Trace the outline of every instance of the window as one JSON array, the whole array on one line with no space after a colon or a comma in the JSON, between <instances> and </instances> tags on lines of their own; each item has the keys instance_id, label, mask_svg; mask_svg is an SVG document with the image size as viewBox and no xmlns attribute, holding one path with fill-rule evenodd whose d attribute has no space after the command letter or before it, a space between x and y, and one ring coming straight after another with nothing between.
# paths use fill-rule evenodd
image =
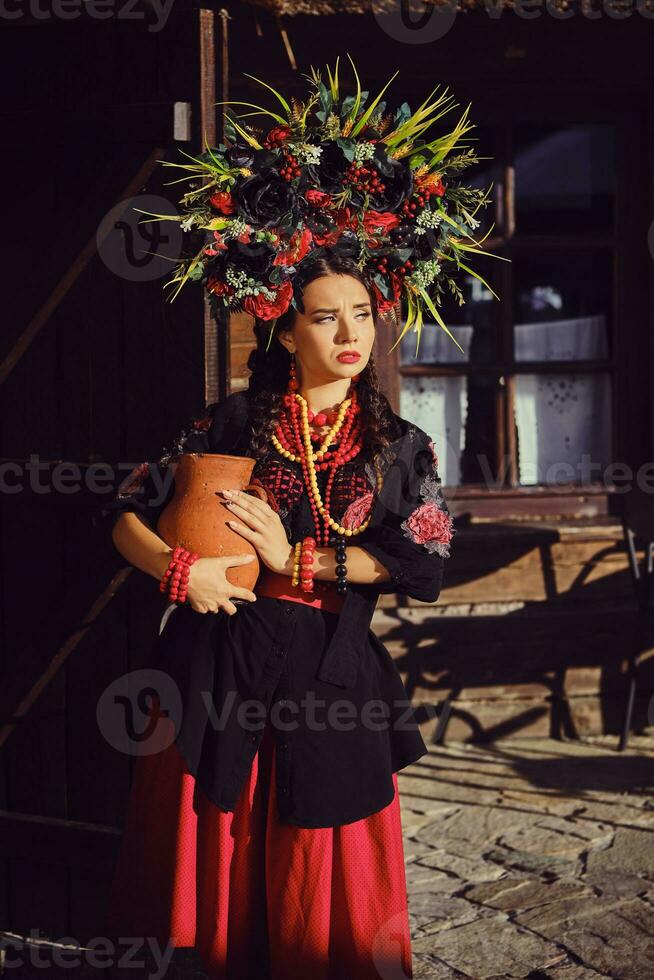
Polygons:
<instances>
[{"instance_id":1,"label":"window","mask_svg":"<svg viewBox=\"0 0 654 980\"><path fill-rule=\"evenodd\" d=\"M464 350L462 354L438 325L426 322L416 358L414 333L409 333L399 346L400 413L425 429L435 441L444 485L463 488L604 487L603 472L614 454L613 419L615 273L615 186L617 123L610 119L590 122L564 121L537 124L523 117L477 128L477 154L494 158L477 164L475 184L486 187L492 180L494 204L487 207L483 232L495 223L485 247L511 261L477 258L474 266L500 297L500 302L472 275L461 281L467 305L461 307L451 300L443 306L443 318Z\"/></svg>"}]
</instances>

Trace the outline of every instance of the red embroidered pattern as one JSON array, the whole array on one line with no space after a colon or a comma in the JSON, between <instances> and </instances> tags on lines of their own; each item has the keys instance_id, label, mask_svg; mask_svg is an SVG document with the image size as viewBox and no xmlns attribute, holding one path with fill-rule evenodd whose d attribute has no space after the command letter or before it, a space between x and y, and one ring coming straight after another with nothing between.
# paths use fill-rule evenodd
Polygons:
<instances>
[{"instance_id":1,"label":"red embroidered pattern","mask_svg":"<svg viewBox=\"0 0 654 980\"><path fill-rule=\"evenodd\" d=\"M277 513L281 511L288 512L296 506L304 492L304 485L301 472L291 464L278 457L270 457L256 464L251 482L261 486L267 491L269 504Z\"/></svg>"},{"instance_id":2,"label":"red embroidered pattern","mask_svg":"<svg viewBox=\"0 0 654 980\"><path fill-rule=\"evenodd\" d=\"M251 482L263 486L267 492L270 505L276 512L290 512L299 502L306 490L304 484L301 468L298 464L291 463L280 457L272 456L256 463ZM372 489L362 462L353 461L338 469L335 476L332 490L331 511L336 520L340 520L351 502Z\"/></svg>"}]
</instances>

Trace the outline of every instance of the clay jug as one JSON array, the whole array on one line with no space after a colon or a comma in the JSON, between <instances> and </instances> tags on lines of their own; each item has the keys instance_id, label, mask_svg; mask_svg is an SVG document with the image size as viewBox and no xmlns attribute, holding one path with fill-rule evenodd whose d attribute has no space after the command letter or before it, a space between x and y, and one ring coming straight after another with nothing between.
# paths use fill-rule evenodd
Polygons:
<instances>
[{"instance_id":1,"label":"clay jug","mask_svg":"<svg viewBox=\"0 0 654 980\"><path fill-rule=\"evenodd\" d=\"M242 536L228 526L226 522L234 517L226 506L226 500L218 491L225 489L236 489L254 492L263 500L267 500L267 493L262 487L248 484L256 461L252 457L202 453L185 453L173 463L175 484L173 498L161 514L157 523L157 532L170 547L180 545L205 557L251 554L255 556L253 561L245 565L231 567L226 570L227 580L236 585L253 589L260 571L260 565L255 547Z\"/></svg>"}]
</instances>

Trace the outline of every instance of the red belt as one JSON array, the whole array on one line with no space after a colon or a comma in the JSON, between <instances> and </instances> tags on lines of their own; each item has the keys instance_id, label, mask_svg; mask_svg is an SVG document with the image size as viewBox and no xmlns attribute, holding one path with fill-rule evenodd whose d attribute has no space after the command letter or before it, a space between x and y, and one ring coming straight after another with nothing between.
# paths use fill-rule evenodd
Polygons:
<instances>
[{"instance_id":1,"label":"red belt","mask_svg":"<svg viewBox=\"0 0 654 980\"><path fill-rule=\"evenodd\" d=\"M263 567L254 588L255 594L293 601L315 608L333 612L340 612L344 602L344 597L336 591L336 582L313 579L313 592L304 592L299 585L293 586L290 576L273 572Z\"/></svg>"}]
</instances>

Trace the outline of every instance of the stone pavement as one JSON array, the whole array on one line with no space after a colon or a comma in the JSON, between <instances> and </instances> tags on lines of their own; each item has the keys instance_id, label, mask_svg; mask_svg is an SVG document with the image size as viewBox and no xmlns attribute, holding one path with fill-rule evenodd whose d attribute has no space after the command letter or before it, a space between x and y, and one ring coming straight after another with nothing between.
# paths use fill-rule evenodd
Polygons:
<instances>
[{"instance_id":1,"label":"stone pavement","mask_svg":"<svg viewBox=\"0 0 654 980\"><path fill-rule=\"evenodd\" d=\"M654 734L631 736L628 749L618 753L616 736L587 737L580 741L514 737L488 744L455 743L431 747L428 755L399 773L414 964L414 980L529 978L536 980L591 980L599 977L654 980Z\"/></svg>"}]
</instances>

